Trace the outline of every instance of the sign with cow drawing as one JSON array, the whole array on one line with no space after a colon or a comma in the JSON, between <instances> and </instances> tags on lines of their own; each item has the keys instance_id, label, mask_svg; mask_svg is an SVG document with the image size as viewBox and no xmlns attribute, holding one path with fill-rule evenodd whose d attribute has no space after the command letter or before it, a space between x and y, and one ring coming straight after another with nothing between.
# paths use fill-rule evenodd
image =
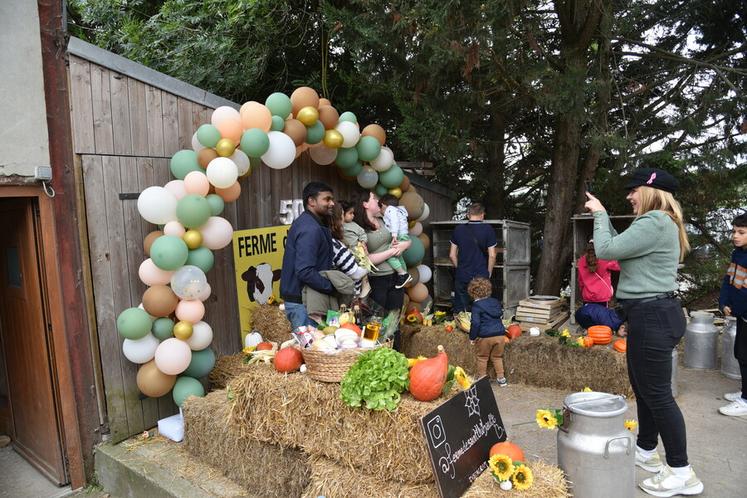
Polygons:
<instances>
[{"instance_id":1,"label":"sign with cow drawing","mask_svg":"<svg viewBox=\"0 0 747 498\"><path fill-rule=\"evenodd\" d=\"M242 345L246 335L251 331L252 315L254 310L258 305L267 303L279 297L279 285L280 273L287 234L290 227L287 225L263 228L235 231L233 237L233 250L238 302L239 306Z\"/></svg>"}]
</instances>

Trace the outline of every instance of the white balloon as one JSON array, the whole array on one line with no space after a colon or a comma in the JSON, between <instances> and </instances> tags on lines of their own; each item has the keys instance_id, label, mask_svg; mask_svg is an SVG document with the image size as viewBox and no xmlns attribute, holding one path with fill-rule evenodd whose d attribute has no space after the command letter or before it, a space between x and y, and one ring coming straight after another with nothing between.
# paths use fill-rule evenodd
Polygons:
<instances>
[{"instance_id":1,"label":"white balloon","mask_svg":"<svg viewBox=\"0 0 747 498\"><path fill-rule=\"evenodd\" d=\"M193 351L197 351L202 350L208 347L212 341L213 337L213 331L209 324L203 321L199 321L193 325L193 331L191 336L186 342Z\"/></svg>"},{"instance_id":2,"label":"white balloon","mask_svg":"<svg viewBox=\"0 0 747 498\"><path fill-rule=\"evenodd\" d=\"M187 369L191 360L191 351L190 346L186 342L176 338L169 338L160 343L156 349L154 358L156 366L160 371L168 375L177 375Z\"/></svg>"},{"instance_id":3,"label":"white balloon","mask_svg":"<svg viewBox=\"0 0 747 498\"><path fill-rule=\"evenodd\" d=\"M432 271L430 267L421 264L417 266L417 270L419 275L419 282L425 284L431 280L432 276Z\"/></svg>"},{"instance_id":4,"label":"white balloon","mask_svg":"<svg viewBox=\"0 0 747 498\"><path fill-rule=\"evenodd\" d=\"M337 149L327 148L323 143L319 143L309 148L309 153L313 161L317 164L322 165L326 165L330 164L335 161L338 152Z\"/></svg>"},{"instance_id":5,"label":"white balloon","mask_svg":"<svg viewBox=\"0 0 747 498\"><path fill-rule=\"evenodd\" d=\"M270 143L269 147L266 153L261 156L262 161L268 166L274 169L283 169L289 166L295 159L296 147L292 139L287 135L279 131L269 131L268 136Z\"/></svg>"},{"instance_id":6,"label":"white balloon","mask_svg":"<svg viewBox=\"0 0 747 498\"><path fill-rule=\"evenodd\" d=\"M228 158L235 163L238 172L238 176L242 176L248 172L250 168L250 160L248 156L241 150L237 148L233 154Z\"/></svg>"},{"instance_id":7,"label":"white balloon","mask_svg":"<svg viewBox=\"0 0 747 498\"><path fill-rule=\"evenodd\" d=\"M160 342L160 341L150 333L138 340L125 339L122 347L124 356L130 361L137 364L143 364L148 362L154 358L156 350Z\"/></svg>"},{"instance_id":8,"label":"white balloon","mask_svg":"<svg viewBox=\"0 0 747 498\"><path fill-rule=\"evenodd\" d=\"M198 140L197 137L197 132L195 132L191 140L191 144L192 148L195 152L199 152L201 150L205 148Z\"/></svg>"},{"instance_id":9,"label":"white balloon","mask_svg":"<svg viewBox=\"0 0 747 498\"><path fill-rule=\"evenodd\" d=\"M416 220L421 221L423 221L429 217L430 213L430 209L427 203L424 203L423 212L421 216Z\"/></svg>"},{"instance_id":10,"label":"white balloon","mask_svg":"<svg viewBox=\"0 0 747 498\"><path fill-rule=\"evenodd\" d=\"M217 188L227 188L233 185L236 181L238 177L238 169L236 165L231 159L224 157L218 157L212 160L211 160L206 169L206 174L210 183Z\"/></svg>"},{"instance_id":11,"label":"white balloon","mask_svg":"<svg viewBox=\"0 0 747 498\"><path fill-rule=\"evenodd\" d=\"M366 189L371 189L375 187L378 182L378 173L369 166L364 166L360 173L357 176L357 180L360 186Z\"/></svg>"},{"instance_id":12,"label":"white balloon","mask_svg":"<svg viewBox=\"0 0 747 498\"><path fill-rule=\"evenodd\" d=\"M375 170L379 172L383 172L389 169L394 163L394 157L393 153L389 148L384 146L380 150L379 155L375 159L370 162L370 164Z\"/></svg>"},{"instance_id":13,"label":"white balloon","mask_svg":"<svg viewBox=\"0 0 747 498\"><path fill-rule=\"evenodd\" d=\"M202 290L202 291L196 298L203 302L207 300L210 297L211 293L211 286L207 283L206 283Z\"/></svg>"},{"instance_id":14,"label":"white balloon","mask_svg":"<svg viewBox=\"0 0 747 498\"><path fill-rule=\"evenodd\" d=\"M417 237L418 236L423 232L423 228L421 223L417 221L409 231L409 234Z\"/></svg>"},{"instance_id":15,"label":"white balloon","mask_svg":"<svg viewBox=\"0 0 747 498\"><path fill-rule=\"evenodd\" d=\"M163 232L165 235L169 235L181 238L184 234L186 230L182 224L179 221L173 220L168 222L164 225Z\"/></svg>"},{"instance_id":16,"label":"white balloon","mask_svg":"<svg viewBox=\"0 0 747 498\"><path fill-rule=\"evenodd\" d=\"M347 121L342 121L337 124L335 128L343 137L343 142L342 147L347 148L354 147L358 142L360 138L360 130L358 124Z\"/></svg>"},{"instance_id":17,"label":"white balloon","mask_svg":"<svg viewBox=\"0 0 747 498\"><path fill-rule=\"evenodd\" d=\"M231 107L227 106L220 106L214 110L211 116L211 124L216 126L226 120L240 120L240 113L235 109Z\"/></svg>"},{"instance_id":18,"label":"white balloon","mask_svg":"<svg viewBox=\"0 0 747 498\"><path fill-rule=\"evenodd\" d=\"M179 297L186 300L197 299L202 292L205 285L207 285L207 279L204 272L199 267L192 265L185 265L174 272L170 282L172 291Z\"/></svg>"},{"instance_id":19,"label":"white balloon","mask_svg":"<svg viewBox=\"0 0 747 498\"><path fill-rule=\"evenodd\" d=\"M138 274L141 281L147 286L160 285L168 285L174 272L163 270L157 267L150 257L141 263L138 270Z\"/></svg>"},{"instance_id":20,"label":"white balloon","mask_svg":"<svg viewBox=\"0 0 747 498\"><path fill-rule=\"evenodd\" d=\"M214 250L220 249L231 243L233 236L233 227L226 219L216 216L211 216L204 225L199 228L203 238L203 245L209 249Z\"/></svg>"},{"instance_id":21,"label":"white balloon","mask_svg":"<svg viewBox=\"0 0 747 498\"><path fill-rule=\"evenodd\" d=\"M163 188L164 188L173 194L176 199L179 200L187 195L183 180L177 180L173 180L167 183Z\"/></svg>"},{"instance_id":22,"label":"white balloon","mask_svg":"<svg viewBox=\"0 0 747 498\"><path fill-rule=\"evenodd\" d=\"M172 220L176 219L176 212L177 198L170 192L166 188L157 186L151 186L142 191L138 198L137 205L138 210L142 217L147 221L154 224L164 224Z\"/></svg>"}]
</instances>

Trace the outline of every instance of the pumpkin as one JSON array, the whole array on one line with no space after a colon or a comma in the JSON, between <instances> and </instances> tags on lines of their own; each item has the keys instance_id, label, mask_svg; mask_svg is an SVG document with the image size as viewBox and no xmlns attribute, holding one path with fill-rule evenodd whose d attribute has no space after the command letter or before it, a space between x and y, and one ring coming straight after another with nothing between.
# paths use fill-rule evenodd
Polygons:
<instances>
[{"instance_id":1,"label":"pumpkin","mask_svg":"<svg viewBox=\"0 0 747 498\"><path fill-rule=\"evenodd\" d=\"M616 351L623 353L625 353L627 349L627 344L625 339L619 339L614 342L613 347Z\"/></svg>"},{"instance_id":2,"label":"pumpkin","mask_svg":"<svg viewBox=\"0 0 747 498\"><path fill-rule=\"evenodd\" d=\"M611 328L603 325L598 325L587 328L587 335L594 340L594 344L601 345L609 344L612 339L612 332Z\"/></svg>"},{"instance_id":3,"label":"pumpkin","mask_svg":"<svg viewBox=\"0 0 747 498\"><path fill-rule=\"evenodd\" d=\"M448 372L448 358L444 350L443 346L439 345L437 356L416 363L410 370L409 375L409 391L418 401L431 401L439 397L445 384Z\"/></svg>"},{"instance_id":4,"label":"pumpkin","mask_svg":"<svg viewBox=\"0 0 747 498\"><path fill-rule=\"evenodd\" d=\"M493 445L490 450L489 456L493 456L495 454L500 454L507 455L514 462L520 461L523 462L525 457L522 449L517 445L508 441L500 442Z\"/></svg>"},{"instance_id":5,"label":"pumpkin","mask_svg":"<svg viewBox=\"0 0 747 498\"><path fill-rule=\"evenodd\" d=\"M355 323L351 323L347 322L339 327L342 328L349 329L353 331L359 336L361 335L361 328L357 325Z\"/></svg>"},{"instance_id":6,"label":"pumpkin","mask_svg":"<svg viewBox=\"0 0 747 498\"><path fill-rule=\"evenodd\" d=\"M273 346L272 343L268 342L260 342L256 347L256 351L268 350L272 350Z\"/></svg>"},{"instance_id":7,"label":"pumpkin","mask_svg":"<svg viewBox=\"0 0 747 498\"><path fill-rule=\"evenodd\" d=\"M593 346L594 344L594 339L588 335L583 337L583 344L585 348L589 348Z\"/></svg>"},{"instance_id":8,"label":"pumpkin","mask_svg":"<svg viewBox=\"0 0 747 498\"><path fill-rule=\"evenodd\" d=\"M512 340L520 336L522 332L520 325L516 324L510 324L507 330L507 337Z\"/></svg>"},{"instance_id":9,"label":"pumpkin","mask_svg":"<svg viewBox=\"0 0 747 498\"><path fill-rule=\"evenodd\" d=\"M281 349L275 354L274 361L274 366L277 371L283 373L292 372L298 370L303 363L303 358L300 350L293 347L287 347L282 349Z\"/></svg>"}]
</instances>

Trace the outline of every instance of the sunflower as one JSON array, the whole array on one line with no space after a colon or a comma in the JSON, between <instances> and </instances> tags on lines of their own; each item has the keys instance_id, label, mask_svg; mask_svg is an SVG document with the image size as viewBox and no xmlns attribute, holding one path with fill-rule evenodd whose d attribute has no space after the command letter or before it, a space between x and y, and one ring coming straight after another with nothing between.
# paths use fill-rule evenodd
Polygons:
<instances>
[{"instance_id":1,"label":"sunflower","mask_svg":"<svg viewBox=\"0 0 747 498\"><path fill-rule=\"evenodd\" d=\"M465 390L470 388L473 382L472 378L464 371L462 367L459 366L455 368L454 377L462 390Z\"/></svg>"},{"instance_id":2,"label":"sunflower","mask_svg":"<svg viewBox=\"0 0 747 498\"><path fill-rule=\"evenodd\" d=\"M252 353L256 348L256 346L247 346L242 349L242 353L245 355L248 355Z\"/></svg>"},{"instance_id":3,"label":"sunflower","mask_svg":"<svg viewBox=\"0 0 747 498\"><path fill-rule=\"evenodd\" d=\"M540 409L536 411L536 421L539 427L547 429L554 429L557 427L558 423L556 416L549 410Z\"/></svg>"},{"instance_id":4,"label":"sunflower","mask_svg":"<svg viewBox=\"0 0 747 498\"><path fill-rule=\"evenodd\" d=\"M582 392L592 392L592 389L590 387L586 386L582 389Z\"/></svg>"},{"instance_id":5,"label":"sunflower","mask_svg":"<svg viewBox=\"0 0 747 498\"><path fill-rule=\"evenodd\" d=\"M571 336L571 335L568 329L566 327L565 330L564 328L560 334L560 337L570 338Z\"/></svg>"},{"instance_id":6,"label":"sunflower","mask_svg":"<svg viewBox=\"0 0 747 498\"><path fill-rule=\"evenodd\" d=\"M625 419L624 425L626 429L632 432L634 432L636 429L638 425L637 421L630 419L626 420Z\"/></svg>"},{"instance_id":7,"label":"sunflower","mask_svg":"<svg viewBox=\"0 0 747 498\"><path fill-rule=\"evenodd\" d=\"M503 454L495 454L489 458L489 466L494 477L501 481L509 479L514 472L514 466L510 457Z\"/></svg>"},{"instance_id":8,"label":"sunflower","mask_svg":"<svg viewBox=\"0 0 747 498\"><path fill-rule=\"evenodd\" d=\"M531 487L533 483L533 475L531 470L525 464L521 464L516 466L513 474L511 478L514 487L518 490L525 490Z\"/></svg>"}]
</instances>

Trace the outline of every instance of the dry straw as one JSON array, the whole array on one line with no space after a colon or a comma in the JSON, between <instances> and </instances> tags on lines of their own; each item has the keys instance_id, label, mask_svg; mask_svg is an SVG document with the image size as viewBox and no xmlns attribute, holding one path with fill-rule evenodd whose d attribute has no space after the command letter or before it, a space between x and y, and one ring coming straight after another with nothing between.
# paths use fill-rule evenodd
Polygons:
<instances>
[{"instance_id":1,"label":"dry straw","mask_svg":"<svg viewBox=\"0 0 747 498\"><path fill-rule=\"evenodd\" d=\"M424 327L403 327L402 333L403 341L403 353L410 358L421 356L431 357L439 344L443 345L449 359L449 364L461 366L469 374L474 376L476 372L476 357L474 348L470 343L469 337L466 333L456 330L447 333L443 325L436 325ZM489 364L488 374L495 378L494 369Z\"/></svg>"},{"instance_id":2,"label":"dry straw","mask_svg":"<svg viewBox=\"0 0 747 498\"><path fill-rule=\"evenodd\" d=\"M253 329L259 331L265 341L269 341L282 343L290 339L291 335L291 326L285 315L285 313L276 306L268 305L264 304L257 307L253 313L252 317Z\"/></svg>"},{"instance_id":3,"label":"dry straw","mask_svg":"<svg viewBox=\"0 0 747 498\"><path fill-rule=\"evenodd\" d=\"M526 463L533 473L533 484L529 489L521 491L515 490L504 492L499 489L489 470L484 471L475 481L462 498L482 498L488 496L515 496L522 498L566 498L571 496L562 471L558 467L535 459Z\"/></svg>"},{"instance_id":4,"label":"dry straw","mask_svg":"<svg viewBox=\"0 0 747 498\"><path fill-rule=\"evenodd\" d=\"M229 382L236 376L252 368L252 365L248 365L244 363L244 355L240 353L228 356L221 356L217 358L214 368L209 374L208 379L211 389L225 389Z\"/></svg>"}]
</instances>

